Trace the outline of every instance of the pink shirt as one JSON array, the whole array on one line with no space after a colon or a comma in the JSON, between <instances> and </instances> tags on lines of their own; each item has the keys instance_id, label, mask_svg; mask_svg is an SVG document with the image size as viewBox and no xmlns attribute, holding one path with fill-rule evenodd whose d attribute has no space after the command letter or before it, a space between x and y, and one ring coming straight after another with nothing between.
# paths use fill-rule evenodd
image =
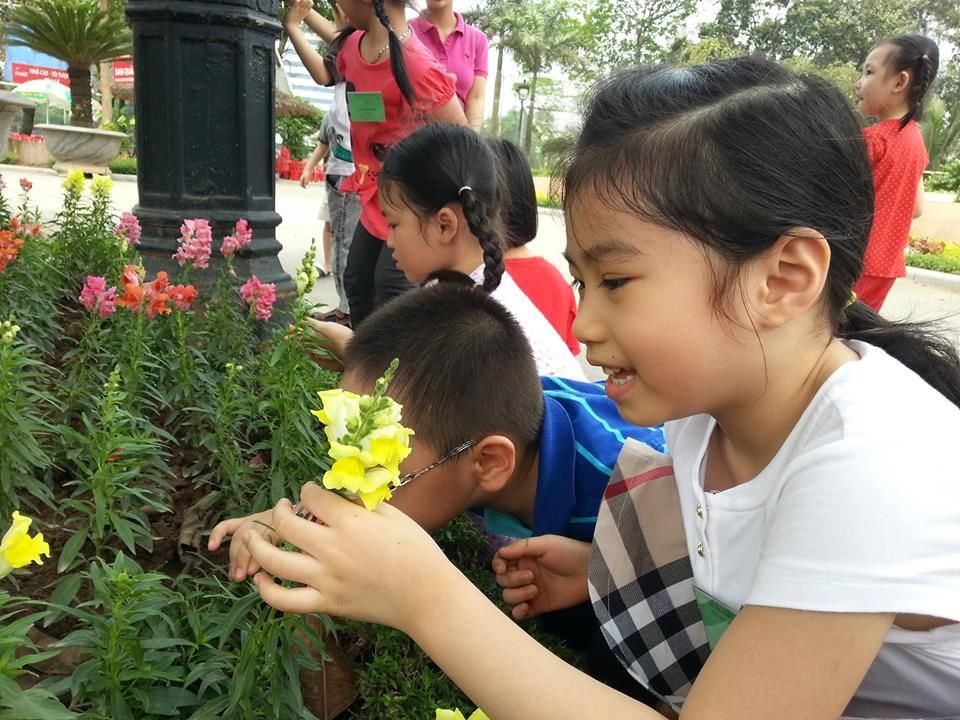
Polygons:
<instances>
[{"instance_id":1,"label":"pink shirt","mask_svg":"<svg viewBox=\"0 0 960 720\"><path fill-rule=\"evenodd\" d=\"M357 30L348 37L337 57L337 70L346 83L349 92L376 92L382 96L385 113L385 122L363 122L351 117L351 136L353 156L356 172L341 185L341 192L358 192L362 204L361 223L369 233L384 240L388 237L389 229L381 210L378 193L378 180L383 158L389 148L428 122L430 115L449 102L454 95L454 82L414 34L404 44L403 50L407 71L416 96L415 108L408 105L393 77L389 55L372 65L361 57L360 42L364 33Z\"/></svg>"},{"instance_id":2,"label":"pink shirt","mask_svg":"<svg viewBox=\"0 0 960 720\"><path fill-rule=\"evenodd\" d=\"M456 13L457 24L444 43L440 38L438 29L422 15L408 22L417 35L431 53L456 79L456 93L463 106L477 76L488 77L488 55L489 45L487 36L480 30L465 23L461 14Z\"/></svg>"}]
</instances>

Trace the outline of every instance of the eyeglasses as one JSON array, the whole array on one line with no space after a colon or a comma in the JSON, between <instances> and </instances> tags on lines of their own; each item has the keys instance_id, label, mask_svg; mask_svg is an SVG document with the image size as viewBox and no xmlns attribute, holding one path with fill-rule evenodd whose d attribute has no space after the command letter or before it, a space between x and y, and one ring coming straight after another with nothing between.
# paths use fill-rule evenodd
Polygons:
<instances>
[{"instance_id":1,"label":"eyeglasses","mask_svg":"<svg viewBox=\"0 0 960 720\"><path fill-rule=\"evenodd\" d=\"M457 446L447 453L429 465L415 472L400 476L395 487L400 487L418 478L446 462L450 461L477 444L477 440L469 440ZM294 514L310 521L316 521L315 516L304 508L303 505L298 503L293 507Z\"/></svg>"},{"instance_id":2,"label":"eyeglasses","mask_svg":"<svg viewBox=\"0 0 960 720\"><path fill-rule=\"evenodd\" d=\"M418 471L400 476L396 487L402 486L416 479L446 462L450 461L477 444L477 440L469 440L457 446L434 462Z\"/></svg>"}]
</instances>

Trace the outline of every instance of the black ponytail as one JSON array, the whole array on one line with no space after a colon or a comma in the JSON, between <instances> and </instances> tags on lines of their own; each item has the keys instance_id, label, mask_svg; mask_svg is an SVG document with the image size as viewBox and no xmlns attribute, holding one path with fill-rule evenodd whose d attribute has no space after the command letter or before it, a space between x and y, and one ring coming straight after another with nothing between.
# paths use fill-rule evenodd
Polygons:
<instances>
[{"instance_id":1,"label":"black ponytail","mask_svg":"<svg viewBox=\"0 0 960 720\"><path fill-rule=\"evenodd\" d=\"M810 228L822 234L831 247L831 261L823 298L824 312L831 332L840 338L866 341L885 350L960 408L960 359L955 348L925 324L890 322L859 302L850 305L851 290L860 277L873 217L873 179L860 126L843 94L829 82L813 76L799 76L780 65L751 57L683 68L657 67L623 72L604 82L591 100L579 140L565 166L564 203L573 212L586 194L613 209L682 233L706 246L728 266L716 274L715 309L720 314L734 293L739 267L766 254L778 239L796 228Z\"/></svg>"},{"instance_id":2,"label":"black ponytail","mask_svg":"<svg viewBox=\"0 0 960 720\"><path fill-rule=\"evenodd\" d=\"M463 187L459 194L465 217L471 232L479 241L484 254L484 278L483 289L489 293L494 291L500 284L505 268L503 258L503 250L500 238L482 201L471 187Z\"/></svg>"},{"instance_id":3,"label":"black ponytail","mask_svg":"<svg viewBox=\"0 0 960 720\"><path fill-rule=\"evenodd\" d=\"M884 41L879 45L888 45L892 47L887 63L887 73L907 72L910 77L909 101L910 111L901 119L900 128L901 130L912 120L920 121L924 110L926 97L936 77L939 66L939 48L932 39L916 34L907 34L893 37Z\"/></svg>"},{"instance_id":4,"label":"black ponytail","mask_svg":"<svg viewBox=\"0 0 960 720\"><path fill-rule=\"evenodd\" d=\"M893 321L885 319L864 303L857 301L842 312L837 333L839 338L862 341L881 348L918 374L930 385L955 405L960 407L960 357L954 345L945 337L935 332L936 326L930 323Z\"/></svg>"},{"instance_id":5,"label":"black ponytail","mask_svg":"<svg viewBox=\"0 0 960 720\"><path fill-rule=\"evenodd\" d=\"M403 52L403 46L400 38L395 31L385 10L385 0L373 0L372 7L379 21L388 31L391 69L394 79L407 103L413 108L416 101L416 95L408 74Z\"/></svg>"},{"instance_id":6,"label":"black ponytail","mask_svg":"<svg viewBox=\"0 0 960 720\"><path fill-rule=\"evenodd\" d=\"M379 176L381 198L406 204L422 217L434 214L444 207L455 203L461 205L470 232L476 237L483 251L484 261L484 290L491 292L499 286L504 272L503 248L499 231L499 203L497 162L493 152L477 133L463 126L435 123L419 129L389 149ZM433 274L432 279L449 280L453 277L448 270Z\"/></svg>"}]
</instances>

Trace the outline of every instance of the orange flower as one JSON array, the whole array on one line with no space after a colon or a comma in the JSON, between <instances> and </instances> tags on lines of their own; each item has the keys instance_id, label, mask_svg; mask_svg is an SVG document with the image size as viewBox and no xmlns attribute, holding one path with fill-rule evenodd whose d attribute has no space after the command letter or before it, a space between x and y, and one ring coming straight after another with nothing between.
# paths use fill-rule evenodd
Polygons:
<instances>
[{"instance_id":1,"label":"orange flower","mask_svg":"<svg viewBox=\"0 0 960 720\"><path fill-rule=\"evenodd\" d=\"M0 273L11 263L15 260L23 244L23 240L14 236L13 231L0 231Z\"/></svg>"},{"instance_id":2,"label":"orange flower","mask_svg":"<svg viewBox=\"0 0 960 720\"><path fill-rule=\"evenodd\" d=\"M172 312L171 308L167 304L170 296L165 293L148 293L148 302L146 310L148 319L152 319L161 314L168 314Z\"/></svg>"},{"instance_id":3,"label":"orange flower","mask_svg":"<svg viewBox=\"0 0 960 720\"><path fill-rule=\"evenodd\" d=\"M117 305L127 308L135 314L139 314L145 293L145 289L137 284L127 282L127 276L125 272L123 280L123 285L124 295L115 301Z\"/></svg>"},{"instance_id":4,"label":"orange flower","mask_svg":"<svg viewBox=\"0 0 960 720\"><path fill-rule=\"evenodd\" d=\"M154 292L159 293L167 289L169 285L168 272L162 271L157 273L156 277L152 282L152 288Z\"/></svg>"},{"instance_id":5,"label":"orange flower","mask_svg":"<svg viewBox=\"0 0 960 720\"><path fill-rule=\"evenodd\" d=\"M183 286L170 286L167 292L174 307L178 310L184 312L189 310L198 293L193 285Z\"/></svg>"},{"instance_id":6,"label":"orange flower","mask_svg":"<svg viewBox=\"0 0 960 720\"><path fill-rule=\"evenodd\" d=\"M129 285L139 286L142 278L141 267L135 264L129 264L124 267L124 270L121 279L122 286L125 287Z\"/></svg>"}]
</instances>

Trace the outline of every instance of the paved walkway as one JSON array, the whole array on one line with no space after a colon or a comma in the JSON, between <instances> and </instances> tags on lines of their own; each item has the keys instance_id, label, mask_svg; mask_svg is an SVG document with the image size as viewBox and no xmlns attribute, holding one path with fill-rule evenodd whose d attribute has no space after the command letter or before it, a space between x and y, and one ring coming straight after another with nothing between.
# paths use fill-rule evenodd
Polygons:
<instances>
[{"instance_id":1,"label":"paved walkway","mask_svg":"<svg viewBox=\"0 0 960 720\"><path fill-rule=\"evenodd\" d=\"M302 189L297 182L277 180L277 210L284 219L276 234L284 247L280 257L283 267L289 272L296 267L312 238L322 239L322 226L316 216L319 199L324 185L314 184ZM946 331L960 344L960 291L923 284L904 278L896 283L883 312L892 319L941 320ZM52 217L62 205L62 179L49 170L0 166L0 171L6 184L5 192L13 207L19 202L19 179L26 176L34 185L32 196L46 218ZM562 213L544 209L541 213L540 235L530 248L546 257L566 275L567 268L562 256L565 243L565 235ZM131 209L137 203L137 186L134 181L117 177L113 194L114 206L118 212ZM332 279L327 278L320 282L314 296L315 301L331 305L336 302ZM597 377L596 370L591 368L590 377Z\"/></svg>"}]
</instances>

